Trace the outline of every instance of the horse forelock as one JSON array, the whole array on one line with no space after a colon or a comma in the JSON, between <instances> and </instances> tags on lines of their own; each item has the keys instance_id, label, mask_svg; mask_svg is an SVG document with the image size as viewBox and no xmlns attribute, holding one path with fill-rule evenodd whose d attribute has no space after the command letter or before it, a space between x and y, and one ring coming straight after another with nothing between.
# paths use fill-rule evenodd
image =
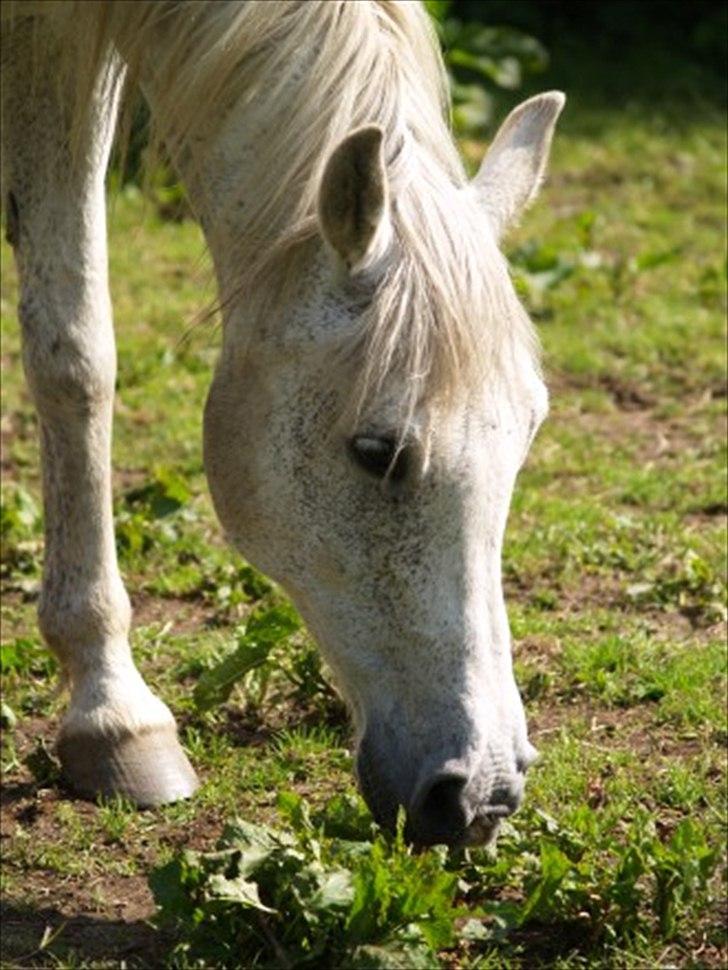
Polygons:
<instances>
[{"instance_id":1,"label":"horse forelock","mask_svg":"<svg viewBox=\"0 0 728 970\"><path fill-rule=\"evenodd\" d=\"M512 383L512 371L523 349L538 368L538 343L532 326L511 285L506 262L487 223L470 193L447 178L427 156L411 159L415 172L393 195L392 212L394 242L391 260L373 290L373 297L350 344L357 375L355 403L358 413L383 391L397 386L404 430L419 407L431 414L458 402L489 381Z\"/></svg>"}]
</instances>

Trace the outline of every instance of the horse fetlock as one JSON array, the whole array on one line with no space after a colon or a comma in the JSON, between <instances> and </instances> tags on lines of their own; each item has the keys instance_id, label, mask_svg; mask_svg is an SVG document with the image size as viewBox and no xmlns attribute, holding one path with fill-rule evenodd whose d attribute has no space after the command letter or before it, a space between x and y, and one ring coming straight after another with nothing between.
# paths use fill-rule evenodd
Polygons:
<instances>
[{"instance_id":1,"label":"horse fetlock","mask_svg":"<svg viewBox=\"0 0 728 970\"><path fill-rule=\"evenodd\" d=\"M174 725L174 719L168 708L149 688L129 657L115 661L99 662L98 657L95 663L84 669L77 663L67 674L71 691L69 707L63 721L61 732L72 734L101 734L109 736L119 736Z\"/></svg>"},{"instance_id":2,"label":"horse fetlock","mask_svg":"<svg viewBox=\"0 0 728 970\"><path fill-rule=\"evenodd\" d=\"M121 794L143 807L161 804L190 796L198 786L196 776L178 740L174 718L165 704L149 689L136 669L130 663L123 668L90 671L82 678L72 682L69 709L62 723L56 747L66 779L75 791L87 797Z\"/></svg>"},{"instance_id":3,"label":"horse fetlock","mask_svg":"<svg viewBox=\"0 0 728 970\"><path fill-rule=\"evenodd\" d=\"M82 679L86 670L93 667L116 666L123 667L130 659L128 636L131 619L131 609L127 593L120 582L115 590L97 590L87 595L73 599L58 595L47 574L38 607L38 622L43 638L59 660L67 677L71 680Z\"/></svg>"}]
</instances>

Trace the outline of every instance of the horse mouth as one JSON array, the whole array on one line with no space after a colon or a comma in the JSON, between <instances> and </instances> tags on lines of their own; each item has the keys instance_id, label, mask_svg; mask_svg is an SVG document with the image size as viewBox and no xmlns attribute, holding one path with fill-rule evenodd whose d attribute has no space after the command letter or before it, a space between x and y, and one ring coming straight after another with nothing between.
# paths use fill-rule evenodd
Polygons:
<instances>
[{"instance_id":1,"label":"horse mouth","mask_svg":"<svg viewBox=\"0 0 728 970\"><path fill-rule=\"evenodd\" d=\"M482 815L475 818L459 838L440 838L423 840L414 835L408 839L417 851L424 850L438 844L448 846L452 849L487 847L494 845L500 829L501 816ZM404 832L407 839L408 833Z\"/></svg>"},{"instance_id":2,"label":"horse mouth","mask_svg":"<svg viewBox=\"0 0 728 970\"><path fill-rule=\"evenodd\" d=\"M495 844L500 828L502 819L510 815L510 811L503 806L496 805L486 807L479 812L465 828L458 833L454 832L447 836L443 835L436 837L424 839L416 833L410 834L405 829L405 835L417 850L423 849L439 844L448 846L453 849L487 847Z\"/></svg>"}]
</instances>

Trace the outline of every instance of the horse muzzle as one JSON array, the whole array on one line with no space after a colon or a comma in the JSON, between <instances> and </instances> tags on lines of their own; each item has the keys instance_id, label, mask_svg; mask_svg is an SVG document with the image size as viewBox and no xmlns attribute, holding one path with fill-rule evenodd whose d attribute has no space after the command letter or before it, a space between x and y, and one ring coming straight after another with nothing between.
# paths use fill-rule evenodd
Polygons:
<instances>
[{"instance_id":1,"label":"horse muzzle","mask_svg":"<svg viewBox=\"0 0 728 970\"><path fill-rule=\"evenodd\" d=\"M523 799L526 769L536 755L530 744L525 756L510 758L448 758L435 764L430 759L418 768L412 759L400 757L395 762L391 754L383 755L372 735L364 734L357 757L357 773L363 796L378 824L393 831L400 806L406 811L405 837L409 842L422 846L438 844L457 846L488 844L495 837L500 821L517 810Z\"/></svg>"}]
</instances>

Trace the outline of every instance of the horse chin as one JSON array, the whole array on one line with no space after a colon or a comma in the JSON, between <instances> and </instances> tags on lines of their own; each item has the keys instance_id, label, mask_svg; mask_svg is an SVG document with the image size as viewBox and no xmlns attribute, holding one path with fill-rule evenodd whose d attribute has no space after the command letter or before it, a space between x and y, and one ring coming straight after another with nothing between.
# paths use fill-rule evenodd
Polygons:
<instances>
[{"instance_id":1,"label":"horse chin","mask_svg":"<svg viewBox=\"0 0 728 970\"><path fill-rule=\"evenodd\" d=\"M489 816L482 816L475 818L466 831L462 846L465 847L487 847L495 844L500 827L500 819Z\"/></svg>"}]
</instances>

